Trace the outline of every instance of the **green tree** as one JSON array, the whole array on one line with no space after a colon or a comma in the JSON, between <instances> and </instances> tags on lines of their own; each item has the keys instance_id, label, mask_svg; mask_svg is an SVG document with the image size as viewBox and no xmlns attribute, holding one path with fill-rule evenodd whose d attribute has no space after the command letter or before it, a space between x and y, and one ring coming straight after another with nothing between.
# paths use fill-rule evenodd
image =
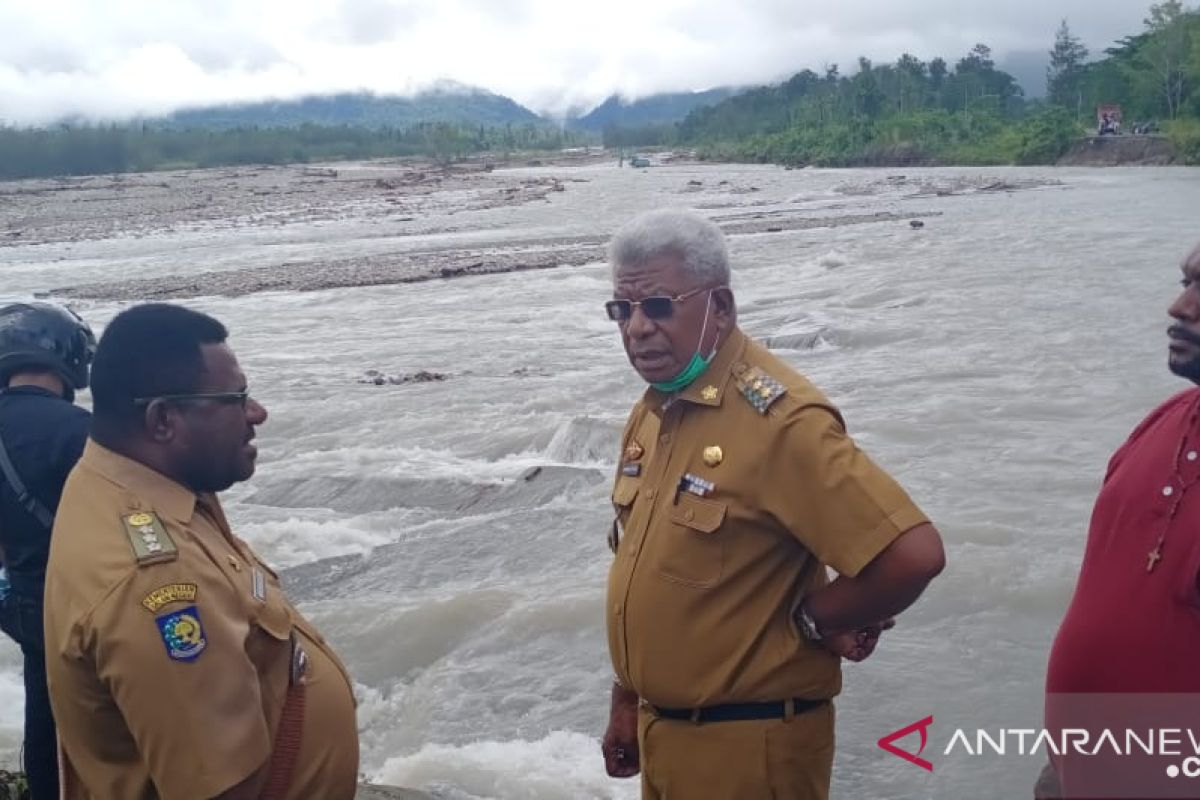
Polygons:
<instances>
[{"instance_id":1,"label":"green tree","mask_svg":"<svg viewBox=\"0 0 1200 800\"><path fill-rule=\"evenodd\" d=\"M854 76L853 81L855 100L855 107L868 119L874 120L880 116L886 97L880 89L871 61L864 57L859 57L859 72Z\"/></svg>"},{"instance_id":2,"label":"green tree","mask_svg":"<svg viewBox=\"0 0 1200 800\"><path fill-rule=\"evenodd\" d=\"M1047 89L1048 97L1051 102L1066 108L1073 108L1077 117L1081 115L1082 105L1081 80L1083 67L1089 53L1080 39L1071 33L1067 19L1063 18L1056 34L1054 46L1050 52L1050 64L1047 70Z\"/></svg>"},{"instance_id":3,"label":"green tree","mask_svg":"<svg viewBox=\"0 0 1200 800\"><path fill-rule=\"evenodd\" d=\"M943 89L945 85L948 73L948 66L946 61L940 57L936 57L930 61L928 69L929 77L929 86L934 106L939 108L943 107Z\"/></svg>"},{"instance_id":4,"label":"green tree","mask_svg":"<svg viewBox=\"0 0 1200 800\"><path fill-rule=\"evenodd\" d=\"M1190 21L1180 0L1165 0L1151 5L1149 15L1144 21L1147 37L1138 52L1141 62L1146 66L1171 118L1178 116L1183 104L1189 76L1188 67L1191 56L1192 36Z\"/></svg>"},{"instance_id":5,"label":"green tree","mask_svg":"<svg viewBox=\"0 0 1200 800\"><path fill-rule=\"evenodd\" d=\"M905 53L899 59L896 64L896 70L899 80L899 109L900 113L922 107L926 78L926 65L911 54Z\"/></svg>"}]
</instances>

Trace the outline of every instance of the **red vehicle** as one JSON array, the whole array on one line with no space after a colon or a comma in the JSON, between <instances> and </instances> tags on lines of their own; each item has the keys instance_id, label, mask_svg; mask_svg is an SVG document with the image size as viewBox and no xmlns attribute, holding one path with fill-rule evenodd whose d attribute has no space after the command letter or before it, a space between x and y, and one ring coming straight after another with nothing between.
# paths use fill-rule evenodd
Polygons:
<instances>
[{"instance_id":1,"label":"red vehicle","mask_svg":"<svg viewBox=\"0 0 1200 800\"><path fill-rule=\"evenodd\" d=\"M1122 114L1120 106L1116 105L1101 105L1097 107L1097 131L1098 135L1116 135L1120 134Z\"/></svg>"}]
</instances>

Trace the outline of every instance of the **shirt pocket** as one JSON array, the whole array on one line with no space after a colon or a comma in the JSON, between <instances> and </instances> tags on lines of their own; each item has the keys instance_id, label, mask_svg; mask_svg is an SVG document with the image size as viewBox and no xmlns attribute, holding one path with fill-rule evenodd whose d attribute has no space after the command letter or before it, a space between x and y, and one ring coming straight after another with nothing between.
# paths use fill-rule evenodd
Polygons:
<instances>
[{"instance_id":1,"label":"shirt pocket","mask_svg":"<svg viewBox=\"0 0 1200 800\"><path fill-rule=\"evenodd\" d=\"M657 567L660 574L668 580L698 588L711 588L719 582L723 572L726 537L721 529L727 514L727 505L721 502L703 499L684 492L669 509L669 523L659 527L660 536L656 548L659 554Z\"/></svg>"},{"instance_id":2,"label":"shirt pocket","mask_svg":"<svg viewBox=\"0 0 1200 800\"><path fill-rule=\"evenodd\" d=\"M614 554L618 552L620 541L623 537L625 528L628 524L632 511L632 506L639 492L640 479L625 476L621 476L616 481L611 497L615 514L608 537L608 547Z\"/></svg>"},{"instance_id":3,"label":"shirt pocket","mask_svg":"<svg viewBox=\"0 0 1200 800\"><path fill-rule=\"evenodd\" d=\"M640 478L621 476L615 483L611 498L617 518L623 527L627 524L632 508L640 489Z\"/></svg>"},{"instance_id":4,"label":"shirt pocket","mask_svg":"<svg viewBox=\"0 0 1200 800\"><path fill-rule=\"evenodd\" d=\"M268 640L275 642L286 642L290 640L294 626L292 617L278 589L273 588L268 594L265 602L257 603L251 615L253 626L265 634Z\"/></svg>"}]
</instances>

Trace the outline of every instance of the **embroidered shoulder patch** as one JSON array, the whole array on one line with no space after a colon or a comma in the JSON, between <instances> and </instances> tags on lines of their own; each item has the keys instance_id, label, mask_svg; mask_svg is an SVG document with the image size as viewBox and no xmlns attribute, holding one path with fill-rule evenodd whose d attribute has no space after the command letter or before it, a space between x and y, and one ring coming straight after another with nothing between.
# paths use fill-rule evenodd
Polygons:
<instances>
[{"instance_id":1,"label":"embroidered shoulder patch","mask_svg":"<svg viewBox=\"0 0 1200 800\"><path fill-rule=\"evenodd\" d=\"M162 607L175 602L194 602L197 592L197 585L193 583L176 583L163 586L153 591L143 599L142 604L146 609L153 613L159 611Z\"/></svg>"},{"instance_id":2,"label":"embroidered shoulder patch","mask_svg":"<svg viewBox=\"0 0 1200 800\"><path fill-rule=\"evenodd\" d=\"M139 565L158 563L175 560L178 554L176 545L157 516L148 512L139 512L121 517L132 549Z\"/></svg>"},{"instance_id":3,"label":"embroidered shoulder patch","mask_svg":"<svg viewBox=\"0 0 1200 800\"><path fill-rule=\"evenodd\" d=\"M738 387L741 394L761 415L765 415L772 404L785 394L787 390L783 384L765 373L759 367L753 367L738 378Z\"/></svg>"},{"instance_id":4,"label":"embroidered shoulder patch","mask_svg":"<svg viewBox=\"0 0 1200 800\"><path fill-rule=\"evenodd\" d=\"M186 662L194 661L206 648L207 643L200 619L198 609L193 605L172 613L156 617L156 622L169 656L172 660Z\"/></svg>"}]
</instances>

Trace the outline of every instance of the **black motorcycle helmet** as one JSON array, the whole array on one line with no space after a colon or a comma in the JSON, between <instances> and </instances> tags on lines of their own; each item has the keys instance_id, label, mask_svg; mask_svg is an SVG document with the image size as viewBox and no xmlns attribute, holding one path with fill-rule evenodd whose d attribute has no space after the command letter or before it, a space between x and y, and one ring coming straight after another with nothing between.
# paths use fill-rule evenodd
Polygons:
<instances>
[{"instance_id":1,"label":"black motorcycle helmet","mask_svg":"<svg viewBox=\"0 0 1200 800\"><path fill-rule=\"evenodd\" d=\"M0 388L5 387L13 374L32 368L50 369L65 382L66 399L73 400L75 390L86 388L89 382L89 372L96 348L96 339L91 329L77 314L63 307L43 302L11 303L0 308Z\"/></svg>"}]
</instances>

